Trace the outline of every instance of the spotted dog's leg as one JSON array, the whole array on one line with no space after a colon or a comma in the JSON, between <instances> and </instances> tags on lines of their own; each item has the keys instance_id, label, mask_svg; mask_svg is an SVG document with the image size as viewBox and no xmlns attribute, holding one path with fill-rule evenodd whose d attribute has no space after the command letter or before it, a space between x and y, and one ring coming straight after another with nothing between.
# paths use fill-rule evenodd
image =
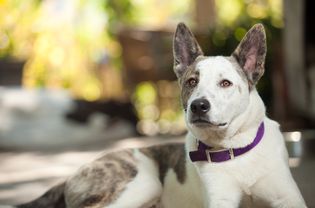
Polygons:
<instances>
[{"instance_id":1,"label":"spotted dog's leg","mask_svg":"<svg viewBox=\"0 0 315 208\"><path fill-rule=\"evenodd\" d=\"M136 208L145 206L150 207L159 199L162 191L162 187L159 179L157 167L151 159L139 151L137 150L129 150L109 154L102 157L92 163L81 168L78 174L69 179L66 184L65 195L66 204L68 208L78 208L85 207L102 208L106 207L111 208L122 208L126 207L131 208Z\"/></svg>"}]
</instances>

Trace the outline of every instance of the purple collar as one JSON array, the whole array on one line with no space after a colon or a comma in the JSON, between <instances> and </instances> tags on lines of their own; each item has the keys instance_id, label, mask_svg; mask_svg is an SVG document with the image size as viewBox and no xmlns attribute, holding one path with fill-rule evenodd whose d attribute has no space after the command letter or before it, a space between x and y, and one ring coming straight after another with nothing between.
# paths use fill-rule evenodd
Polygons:
<instances>
[{"instance_id":1,"label":"purple collar","mask_svg":"<svg viewBox=\"0 0 315 208\"><path fill-rule=\"evenodd\" d=\"M259 127L255 138L252 143L244 147L240 148L234 148L219 150L212 150L211 152L212 147L208 146L200 141L198 143L198 150L189 152L189 155L192 162L199 161L217 162L216 163L227 161L230 160L247 152L254 148L261 140L263 138L264 132L264 123L262 122Z\"/></svg>"}]
</instances>

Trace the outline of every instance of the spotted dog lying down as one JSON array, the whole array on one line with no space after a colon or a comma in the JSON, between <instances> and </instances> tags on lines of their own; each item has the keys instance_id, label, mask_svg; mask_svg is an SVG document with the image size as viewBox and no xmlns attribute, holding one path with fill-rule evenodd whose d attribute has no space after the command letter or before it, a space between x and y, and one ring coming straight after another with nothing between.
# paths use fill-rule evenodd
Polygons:
<instances>
[{"instance_id":1,"label":"spotted dog lying down","mask_svg":"<svg viewBox=\"0 0 315 208\"><path fill-rule=\"evenodd\" d=\"M264 28L261 24L254 25L247 33L231 56L216 56L210 57L204 56L191 31L181 22L177 27L173 45L175 63L174 70L178 78L188 131L185 144L168 144L137 149L131 149L107 154L91 163L84 166L74 175L63 183L51 189L41 197L30 203L17 206L21 208L49 208L56 207L79 208L83 207L98 208L136 208L140 207L191 208L208 207L215 208L258 207L257 203L262 203L270 207L293 208L307 207L291 175L288 165L288 156L278 123L266 117L264 104L254 87L264 72L264 66L266 51L266 40Z\"/></svg>"}]
</instances>

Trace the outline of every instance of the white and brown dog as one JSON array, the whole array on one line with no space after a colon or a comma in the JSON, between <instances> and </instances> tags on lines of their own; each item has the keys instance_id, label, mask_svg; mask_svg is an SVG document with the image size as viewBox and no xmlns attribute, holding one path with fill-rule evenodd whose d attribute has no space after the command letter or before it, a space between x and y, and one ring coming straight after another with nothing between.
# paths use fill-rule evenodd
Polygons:
<instances>
[{"instance_id":1,"label":"white and brown dog","mask_svg":"<svg viewBox=\"0 0 315 208\"><path fill-rule=\"evenodd\" d=\"M220 208L230 208L243 206L252 207L258 207L257 202L265 204L269 207L294 208L302 208L306 206L299 190L291 175L288 164L288 156L284 141L278 123L266 117L264 105L256 90L255 85L263 74L266 51L266 40L264 28L260 23L250 29L232 55L228 57L221 56L209 57L204 56L202 51L191 32L184 24L180 23L177 28L174 40L174 51L175 65L174 69L179 81L188 131L185 144L169 144L144 148L125 150L108 154L81 168L76 174L60 185L53 188L37 200L17 207L48 208L58 207L77 208L89 207L98 208L136 208L140 207L197 208L201 207Z\"/></svg>"}]
</instances>

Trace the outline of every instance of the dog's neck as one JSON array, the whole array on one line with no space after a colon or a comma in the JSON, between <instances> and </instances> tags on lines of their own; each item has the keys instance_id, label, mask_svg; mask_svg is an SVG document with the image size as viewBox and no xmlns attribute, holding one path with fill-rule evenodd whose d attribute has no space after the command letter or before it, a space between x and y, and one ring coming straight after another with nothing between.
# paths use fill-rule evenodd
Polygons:
<instances>
[{"instance_id":1,"label":"dog's neck","mask_svg":"<svg viewBox=\"0 0 315 208\"><path fill-rule=\"evenodd\" d=\"M242 147L247 145L251 143L255 136L258 128L261 123L264 119L265 115L265 107L260 97L255 89L253 89L250 94L250 100L249 105L245 112L239 116L234 119L230 124L229 128L225 133L225 137L221 141L221 146L229 148Z\"/></svg>"},{"instance_id":2,"label":"dog's neck","mask_svg":"<svg viewBox=\"0 0 315 208\"><path fill-rule=\"evenodd\" d=\"M252 89L250 93L250 98L249 105L244 112L240 115L234 118L227 129L223 131L209 131L207 134L207 138L202 140L204 143L210 146L217 148L236 148L243 147L251 143L253 140L261 123L264 119L265 115L265 107L261 99L256 90L257 89ZM191 137L198 139L193 134L189 133Z\"/></svg>"}]
</instances>

